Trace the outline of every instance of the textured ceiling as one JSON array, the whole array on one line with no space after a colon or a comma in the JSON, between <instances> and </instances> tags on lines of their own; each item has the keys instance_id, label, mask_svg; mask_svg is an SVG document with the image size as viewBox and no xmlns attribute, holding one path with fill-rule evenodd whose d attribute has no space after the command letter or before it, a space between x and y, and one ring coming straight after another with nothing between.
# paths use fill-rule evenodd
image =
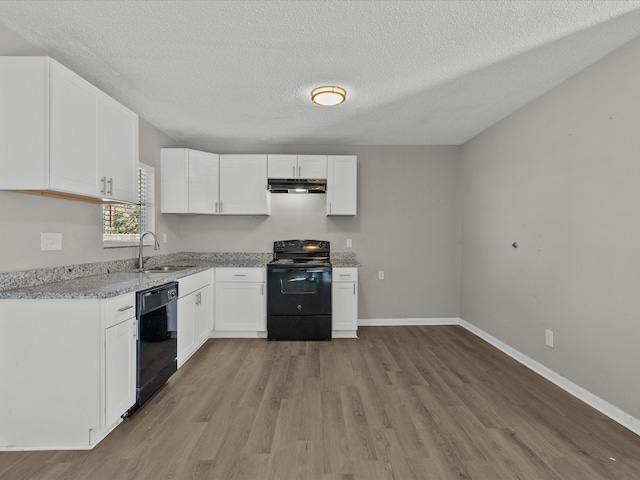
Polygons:
<instances>
[{"instance_id":1,"label":"textured ceiling","mask_svg":"<svg viewBox=\"0 0 640 480\"><path fill-rule=\"evenodd\" d=\"M636 36L640 35L640 1L527 0L523 1L355 1L5 1L0 1L0 21L141 115L177 141L192 144L290 144L415 145L460 144ZM311 88L333 83L348 89L347 103L331 108L313 107L309 98Z\"/></svg>"}]
</instances>

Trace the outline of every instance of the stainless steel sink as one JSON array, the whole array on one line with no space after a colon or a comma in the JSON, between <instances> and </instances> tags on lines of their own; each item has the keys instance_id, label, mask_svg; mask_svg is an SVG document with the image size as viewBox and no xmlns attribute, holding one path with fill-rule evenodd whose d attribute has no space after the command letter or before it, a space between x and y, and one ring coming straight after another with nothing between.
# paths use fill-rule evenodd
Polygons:
<instances>
[{"instance_id":1,"label":"stainless steel sink","mask_svg":"<svg viewBox=\"0 0 640 480\"><path fill-rule=\"evenodd\" d=\"M180 271L185 269L194 268L194 266L161 266L147 267L143 268L142 273L163 273Z\"/></svg>"}]
</instances>

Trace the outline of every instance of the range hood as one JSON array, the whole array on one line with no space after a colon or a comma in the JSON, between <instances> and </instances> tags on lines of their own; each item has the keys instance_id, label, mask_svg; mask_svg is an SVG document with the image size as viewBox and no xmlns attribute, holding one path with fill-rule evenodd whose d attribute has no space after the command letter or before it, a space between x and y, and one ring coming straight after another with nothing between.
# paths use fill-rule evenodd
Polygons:
<instances>
[{"instance_id":1,"label":"range hood","mask_svg":"<svg viewBox=\"0 0 640 480\"><path fill-rule=\"evenodd\" d=\"M270 192L275 193L326 193L326 179L268 179L268 188Z\"/></svg>"}]
</instances>

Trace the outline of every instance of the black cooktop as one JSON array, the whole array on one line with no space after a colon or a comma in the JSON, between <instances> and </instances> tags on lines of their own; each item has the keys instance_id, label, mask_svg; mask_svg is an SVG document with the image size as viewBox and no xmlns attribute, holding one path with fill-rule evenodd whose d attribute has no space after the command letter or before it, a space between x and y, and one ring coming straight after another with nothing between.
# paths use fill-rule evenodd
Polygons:
<instances>
[{"instance_id":1,"label":"black cooktop","mask_svg":"<svg viewBox=\"0 0 640 480\"><path fill-rule=\"evenodd\" d=\"M326 241L312 240L284 240L284 241L274 241L273 260L271 263L284 264L317 264L330 265L330 242Z\"/></svg>"},{"instance_id":2,"label":"black cooktop","mask_svg":"<svg viewBox=\"0 0 640 480\"><path fill-rule=\"evenodd\" d=\"M305 266L311 266L309 265L317 266L331 266L330 261L325 258L308 258L304 259L275 259L270 262L269 265L276 265Z\"/></svg>"}]
</instances>

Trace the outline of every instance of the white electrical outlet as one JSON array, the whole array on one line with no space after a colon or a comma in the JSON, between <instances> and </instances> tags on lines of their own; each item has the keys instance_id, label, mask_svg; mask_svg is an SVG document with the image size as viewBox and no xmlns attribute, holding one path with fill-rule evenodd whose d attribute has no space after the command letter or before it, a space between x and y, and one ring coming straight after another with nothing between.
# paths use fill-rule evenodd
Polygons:
<instances>
[{"instance_id":1,"label":"white electrical outlet","mask_svg":"<svg viewBox=\"0 0 640 480\"><path fill-rule=\"evenodd\" d=\"M49 251L62 250L62 233L41 233L41 251Z\"/></svg>"},{"instance_id":2,"label":"white electrical outlet","mask_svg":"<svg viewBox=\"0 0 640 480\"><path fill-rule=\"evenodd\" d=\"M346 247L348 248L352 248L352 239L347 239L346 242Z\"/></svg>"},{"instance_id":3,"label":"white electrical outlet","mask_svg":"<svg viewBox=\"0 0 640 480\"><path fill-rule=\"evenodd\" d=\"M378 274L378 279L380 280L384 280L384 271L379 271Z\"/></svg>"},{"instance_id":4,"label":"white electrical outlet","mask_svg":"<svg viewBox=\"0 0 640 480\"><path fill-rule=\"evenodd\" d=\"M554 335L553 331L546 329L545 332L545 343L547 347L553 348L554 346Z\"/></svg>"}]
</instances>

